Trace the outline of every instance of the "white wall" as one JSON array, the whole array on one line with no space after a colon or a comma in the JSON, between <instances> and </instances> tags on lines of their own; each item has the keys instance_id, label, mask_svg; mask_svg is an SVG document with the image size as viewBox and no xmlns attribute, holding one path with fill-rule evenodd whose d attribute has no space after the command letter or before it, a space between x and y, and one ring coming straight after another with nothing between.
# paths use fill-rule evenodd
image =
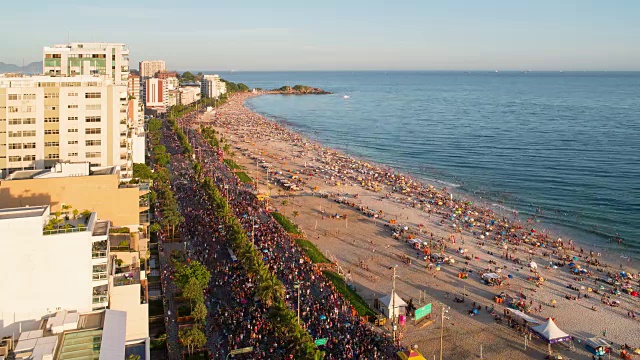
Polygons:
<instances>
[{"instance_id":1,"label":"white wall","mask_svg":"<svg viewBox=\"0 0 640 360\"><path fill-rule=\"evenodd\" d=\"M10 335L17 330L20 321L41 319L45 315L55 312L58 307L63 309L83 311L91 311L92 303L91 232L87 231L74 233L42 236L42 217L31 217L0 221L0 247L5 255L0 263L0 336Z\"/></svg>"}]
</instances>

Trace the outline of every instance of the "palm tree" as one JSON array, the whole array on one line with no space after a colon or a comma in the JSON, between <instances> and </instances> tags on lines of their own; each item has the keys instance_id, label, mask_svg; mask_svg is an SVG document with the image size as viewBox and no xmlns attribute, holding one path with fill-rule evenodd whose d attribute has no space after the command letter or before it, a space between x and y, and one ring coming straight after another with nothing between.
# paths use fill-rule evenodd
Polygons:
<instances>
[{"instance_id":1,"label":"palm tree","mask_svg":"<svg viewBox=\"0 0 640 360\"><path fill-rule=\"evenodd\" d=\"M260 283L257 290L257 294L265 303L268 308L275 302L281 299L283 299L285 290L284 286L277 278L277 276L269 272L266 276L260 279Z\"/></svg>"}]
</instances>

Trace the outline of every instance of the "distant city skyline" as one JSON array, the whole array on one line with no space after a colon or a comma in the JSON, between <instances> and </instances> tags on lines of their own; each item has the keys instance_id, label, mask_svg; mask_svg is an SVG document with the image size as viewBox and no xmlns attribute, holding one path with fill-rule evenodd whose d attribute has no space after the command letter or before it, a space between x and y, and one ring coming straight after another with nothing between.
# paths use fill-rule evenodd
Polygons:
<instances>
[{"instance_id":1,"label":"distant city skyline","mask_svg":"<svg viewBox=\"0 0 640 360\"><path fill-rule=\"evenodd\" d=\"M610 2L587 0L488 1L454 0L445 2L427 1L329 1L318 2L278 1L273 3L258 1L233 2L159 1L142 0L131 2L116 0L96 6L73 0L62 1L54 7L44 7L33 0L5 3L0 18L7 33L0 38L0 61L20 65L42 60L42 47L60 43L89 41L126 43L131 51L131 68L137 68L137 61L163 59L170 70L229 71L334 70L576 70L640 70L640 3L629 0Z\"/></svg>"}]
</instances>

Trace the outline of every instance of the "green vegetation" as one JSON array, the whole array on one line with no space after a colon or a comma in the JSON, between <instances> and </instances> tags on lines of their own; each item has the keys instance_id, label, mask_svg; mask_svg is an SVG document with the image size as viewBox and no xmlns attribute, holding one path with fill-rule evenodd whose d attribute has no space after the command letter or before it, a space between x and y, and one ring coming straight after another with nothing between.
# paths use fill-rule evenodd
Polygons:
<instances>
[{"instance_id":1,"label":"green vegetation","mask_svg":"<svg viewBox=\"0 0 640 360\"><path fill-rule=\"evenodd\" d=\"M237 172L235 173L239 180L245 183L252 183L252 179L244 172Z\"/></svg>"},{"instance_id":2,"label":"green vegetation","mask_svg":"<svg viewBox=\"0 0 640 360\"><path fill-rule=\"evenodd\" d=\"M129 234L130 232L130 228L126 227L122 227L118 228L110 228L109 231L110 234Z\"/></svg>"},{"instance_id":3,"label":"green vegetation","mask_svg":"<svg viewBox=\"0 0 640 360\"><path fill-rule=\"evenodd\" d=\"M229 159L224 159L224 162L230 169L235 170L239 170L243 168L234 161L235 160Z\"/></svg>"},{"instance_id":4,"label":"green vegetation","mask_svg":"<svg viewBox=\"0 0 640 360\"><path fill-rule=\"evenodd\" d=\"M309 257L313 263L331 263L318 248L311 242L307 240L301 239L296 239L295 241L298 245L305 253Z\"/></svg>"},{"instance_id":5,"label":"green vegetation","mask_svg":"<svg viewBox=\"0 0 640 360\"><path fill-rule=\"evenodd\" d=\"M178 287L184 291L187 284L194 278L196 284L198 285L201 293L207 286L211 275L207 269L204 265L197 261L192 261L187 264L180 264L177 268L175 276L175 282L178 286Z\"/></svg>"},{"instance_id":6,"label":"green vegetation","mask_svg":"<svg viewBox=\"0 0 640 360\"><path fill-rule=\"evenodd\" d=\"M331 271L323 271L323 273L333 284L336 290L341 293L344 297L355 309L360 316L375 316L375 312L370 308L364 299L347 285L341 276Z\"/></svg>"},{"instance_id":7,"label":"green vegetation","mask_svg":"<svg viewBox=\"0 0 640 360\"><path fill-rule=\"evenodd\" d=\"M295 224L285 216L283 214L274 212L271 214L276 221L289 233L295 234L299 235L302 234L297 225Z\"/></svg>"},{"instance_id":8,"label":"green vegetation","mask_svg":"<svg viewBox=\"0 0 640 360\"><path fill-rule=\"evenodd\" d=\"M133 176L134 178L143 179L153 179L153 173L149 167L145 164L135 163L133 165Z\"/></svg>"}]
</instances>

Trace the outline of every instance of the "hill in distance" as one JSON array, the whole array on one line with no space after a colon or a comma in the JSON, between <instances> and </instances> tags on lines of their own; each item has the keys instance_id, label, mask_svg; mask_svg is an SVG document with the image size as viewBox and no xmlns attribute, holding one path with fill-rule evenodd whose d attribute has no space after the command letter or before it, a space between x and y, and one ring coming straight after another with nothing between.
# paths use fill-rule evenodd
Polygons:
<instances>
[{"instance_id":1,"label":"hill in distance","mask_svg":"<svg viewBox=\"0 0 640 360\"><path fill-rule=\"evenodd\" d=\"M17 65L11 64L7 64L3 62L0 62L0 73L20 73L24 72L26 74L42 74L43 64L41 60L37 62L33 62L23 67Z\"/></svg>"}]
</instances>

